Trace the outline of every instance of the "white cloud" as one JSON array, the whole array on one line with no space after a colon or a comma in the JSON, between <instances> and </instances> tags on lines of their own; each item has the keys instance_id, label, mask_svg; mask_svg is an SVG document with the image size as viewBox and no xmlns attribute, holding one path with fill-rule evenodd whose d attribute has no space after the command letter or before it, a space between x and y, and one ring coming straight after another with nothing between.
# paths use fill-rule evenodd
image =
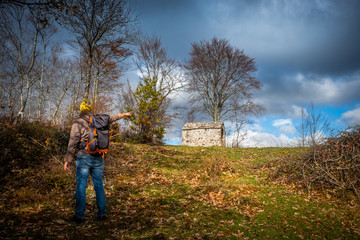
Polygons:
<instances>
[{"instance_id":1,"label":"white cloud","mask_svg":"<svg viewBox=\"0 0 360 240\"><path fill-rule=\"evenodd\" d=\"M360 73L358 72L348 76L344 76L340 78L332 78L320 75L312 74L308 74L306 75L299 73L294 76L290 76L286 77L287 83L289 84L294 83L296 84L291 87L295 90L290 94L294 94L294 99L309 103L309 102L313 102L315 104L322 104L326 103L337 104L342 104L351 101L358 100L358 90L360 87Z\"/></svg>"},{"instance_id":2,"label":"white cloud","mask_svg":"<svg viewBox=\"0 0 360 240\"><path fill-rule=\"evenodd\" d=\"M273 126L279 128L280 131L287 134L291 134L294 135L296 131L291 119L278 119L274 121L273 122Z\"/></svg>"},{"instance_id":3,"label":"white cloud","mask_svg":"<svg viewBox=\"0 0 360 240\"><path fill-rule=\"evenodd\" d=\"M308 113L307 113L305 108L301 106L293 105L292 104L291 109L292 113L290 115L295 118L300 118L304 117L308 115Z\"/></svg>"},{"instance_id":4,"label":"white cloud","mask_svg":"<svg viewBox=\"0 0 360 240\"><path fill-rule=\"evenodd\" d=\"M278 137L270 133L259 132L248 130L245 139L241 142L241 146L244 147L292 147L297 146L298 142L299 142L297 138L291 138L287 136L284 134L282 134ZM226 138L227 145L230 146L232 142L235 138L235 134L232 134Z\"/></svg>"},{"instance_id":5,"label":"white cloud","mask_svg":"<svg viewBox=\"0 0 360 240\"><path fill-rule=\"evenodd\" d=\"M182 139L180 138L173 138L169 139L164 139L165 144L168 145L181 145L182 143Z\"/></svg>"},{"instance_id":6,"label":"white cloud","mask_svg":"<svg viewBox=\"0 0 360 240\"><path fill-rule=\"evenodd\" d=\"M269 132L263 132L263 127L259 124L253 124L245 127L240 131L240 135L245 136L242 142L241 141L241 146L246 147L289 147L297 146L298 140L296 137L293 138L286 135L290 134L294 135L296 132L291 119L278 119L273 122L273 126L277 127L281 133L279 136ZM237 133L233 132L226 138L227 146L232 146L232 142L235 141Z\"/></svg>"},{"instance_id":7,"label":"white cloud","mask_svg":"<svg viewBox=\"0 0 360 240\"><path fill-rule=\"evenodd\" d=\"M300 93L304 96L309 96L312 101L319 103L330 102L334 100L339 99L341 96L340 92L341 84L337 83L332 79L327 77L310 75L306 76L300 73L296 75L295 79L299 85L300 89L304 92Z\"/></svg>"},{"instance_id":8,"label":"white cloud","mask_svg":"<svg viewBox=\"0 0 360 240\"><path fill-rule=\"evenodd\" d=\"M290 119L278 119L273 122L273 126L278 127L280 127L286 125L292 125L292 120Z\"/></svg>"},{"instance_id":9,"label":"white cloud","mask_svg":"<svg viewBox=\"0 0 360 240\"><path fill-rule=\"evenodd\" d=\"M281 126L279 129L280 131L285 133L294 135L296 132L296 130L294 126L290 125L285 125L287 126Z\"/></svg>"},{"instance_id":10,"label":"white cloud","mask_svg":"<svg viewBox=\"0 0 360 240\"><path fill-rule=\"evenodd\" d=\"M251 124L253 125L249 126L249 129L252 130L259 132L263 130L263 128L258 124Z\"/></svg>"},{"instance_id":11,"label":"white cloud","mask_svg":"<svg viewBox=\"0 0 360 240\"><path fill-rule=\"evenodd\" d=\"M349 75L335 78L332 78L316 74L306 74L300 73L281 76L276 80L273 80L265 85L263 91L255 96L255 101L264 105L268 114L278 114L286 118L300 118L301 116L302 105L312 103L316 105L339 106L345 105L351 102L359 102L359 96L358 89L360 89L360 72ZM261 79L265 77L265 75L261 75Z\"/></svg>"},{"instance_id":12,"label":"white cloud","mask_svg":"<svg viewBox=\"0 0 360 240\"><path fill-rule=\"evenodd\" d=\"M360 124L360 108L359 108L343 113L341 119L350 125Z\"/></svg>"}]
</instances>

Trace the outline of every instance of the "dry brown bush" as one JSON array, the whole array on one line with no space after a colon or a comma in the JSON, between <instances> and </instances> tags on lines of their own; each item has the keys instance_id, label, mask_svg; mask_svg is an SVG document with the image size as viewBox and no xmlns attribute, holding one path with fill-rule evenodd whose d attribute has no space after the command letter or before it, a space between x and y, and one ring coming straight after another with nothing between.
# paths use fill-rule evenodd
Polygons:
<instances>
[{"instance_id":1,"label":"dry brown bush","mask_svg":"<svg viewBox=\"0 0 360 240\"><path fill-rule=\"evenodd\" d=\"M301 156L295 159L284 159L280 161L271 177L287 182L296 182L301 184L309 189L314 188L336 189L340 189L353 192L360 201L360 124L350 129L340 132L337 137L329 138L322 144L311 148Z\"/></svg>"}]
</instances>

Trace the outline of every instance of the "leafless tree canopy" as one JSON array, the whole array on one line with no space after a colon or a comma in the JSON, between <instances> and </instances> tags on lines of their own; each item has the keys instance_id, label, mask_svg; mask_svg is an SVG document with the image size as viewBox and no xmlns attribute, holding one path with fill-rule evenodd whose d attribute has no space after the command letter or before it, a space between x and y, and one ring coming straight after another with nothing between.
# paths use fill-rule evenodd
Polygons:
<instances>
[{"instance_id":1,"label":"leafless tree canopy","mask_svg":"<svg viewBox=\"0 0 360 240\"><path fill-rule=\"evenodd\" d=\"M316 110L314 104L312 103L307 106L302 107L301 112L301 123L297 126L297 130L299 134L300 140L300 147L310 146L314 147L323 142L327 137L330 132L330 123L326 115Z\"/></svg>"},{"instance_id":2,"label":"leafless tree canopy","mask_svg":"<svg viewBox=\"0 0 360 240\"><path fill-rule=\"evenodd\" d=\"M139 50L136 58L135 63L137 67L141 73L143 79L146 78L157 79L158 81L156 90L162 91L164 97L167 98L170 94L180 90L183 86L185 80L180 71L179 70L179 64L176 60L167 56L166 48L162 47L161 41L158 37L154 36L152 37L146 37L139 42Z\"/></svg>"},{"instance_id":3,"label":"leafless tree canopy","mask_svg":"<svg viewBox=\"0 0 360 240\"><path fill-rule=\"evenodd\" d=\"M92 78L92 71L95 52L98 48L102 48L106 46L114 46L118 47L135 41L136 30L132 24L136 20L130 7L127 0L110 0L106 1L100 0L92 0L82 1L68 0L67 4L71 6L77 6L71 14L65 14L61 15L64 26L76 35L76 42L78 46L80 46L85 55L87 62L87 68L85 90L84 97L88 99Z\"/></svg>"},{"instance_id":4,"label":"leafless tree canopy","mask_svg":"<svg viewBox=\"0 0 360 240\"><path fill-rule=\"evenodd\" d=\"M33 86L36 80L34 73L34 68L38 54L38 39L40 32L45 30L41 26L42 9L29 10L23 7L18 7L8 6L0 9L1 16L0 21L0 30L3 39L2 44L3 51L10 63L5 69L4 73L8 71L4 77L9 73L14 79L10 79L13 86L17 86L20 92L16 92L12 89L8 89L11 115L13 115L14 110L13 106L19 103L19 108L17 116L17 121L23 117L29 96L31 87Z\"/></svg>"},{"instance_id":5,"label":"leafless tree canopy","mask_svg":"<svg viewBox=\"0 0 360 240\"><path fill-rule=\"evenodd\" d=\"M131 44L136 42L137 31L135 18L127 0L111 0L107 1L89 0L78 1L72 0L59 1L45 0L35 0L33 1L0 1L0 113L0 117L5 117L11 121L26 120L50 121L57 124L66 120L71 120L76 113L78 106L84 95L88 97L91 89L93 94L93 99L99 97L99 106L103 109L107 103L111 103L111 98L120 84L118 80L124 68L124 59L131 55ZM61 46L65 42L59 42L56 37L58 27L65 31L65 27L71 30L73 39L75 39L74 50L78 52L77 60L63 51Z\"/></svg>"},{"instance_id":6,"label":"leafless tree canopy","mask_svg":"<svg viewBox=\"0 0 360 240\"><path fill-rule=\"evenodd\" d=\"M4 4L19 6L27 5L28 6L44 6L49 5L53 6L53 5L57 6L64 3L62 2L64 1L48 0L42 0L44 1L39 0L35 0L31 1L27 0L0 0L0 5L6 5Z\"/></svg>"},{"instance_id":7,"label":"leafless tree canopy","mask_svg":"<svg viewBox=\"0 0 360 240\"><path fill-rule=\"evenodd\" d=\"M154 113L154 109L148 116L154 127L168 127L175 115L169 113L170 104L172 99L172 95L180 90L183 86L185 80L180 69L179 63L174 59L168 57L166 50L162 45L161 40L155 36L150 37L145 37L138 42L139 47L134 62L141 74L140 78L143 82L146 79L151 79L156 81L153 91L160 94L158 105ZM123 109L132 109L136 115L141 114L142 113L137 112L139 108L139 102L134 96L134 92L131 88L129 83L123 87L120 101Z\"/></svg>"},{"instance_id":8,"label":"leafless tree canopy","mask_svg":"<svg viewBox=\"0 0 360 240\"><path fill-rule=\"evenodd\" d=\"M191 59L184 65L187 71L188 89L192 94L191 102L201 102L203 111L211 117L213 121L219 121L231 115L236 110L246 115L256 113L262 110L262 107L256 104L252 100L252 94L254 90L260 89L260 82L255 78L254 73L256 72L255 61L254 59L246 55L243 51L229 45L227 40L214 38L209 42L192 43Z\"/></svg>"}]
</instances>

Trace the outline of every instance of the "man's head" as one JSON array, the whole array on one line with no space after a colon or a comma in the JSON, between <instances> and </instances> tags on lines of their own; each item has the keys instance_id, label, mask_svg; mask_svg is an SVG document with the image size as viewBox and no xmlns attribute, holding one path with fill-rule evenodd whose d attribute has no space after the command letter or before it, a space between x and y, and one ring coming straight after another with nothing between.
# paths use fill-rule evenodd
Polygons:
<instances>
[{"instance_id":1,"label":"man's head","mask_svg":"<svg viewBox=\"0 0 360 240\"><path fill-rule=\"evenodd\" d=\"M90 112L92 109L92 104L90 100L88 99L84 99L81 104L80 107L80 111L86 113L86 112Z\"/></svg>"}]
</instances>

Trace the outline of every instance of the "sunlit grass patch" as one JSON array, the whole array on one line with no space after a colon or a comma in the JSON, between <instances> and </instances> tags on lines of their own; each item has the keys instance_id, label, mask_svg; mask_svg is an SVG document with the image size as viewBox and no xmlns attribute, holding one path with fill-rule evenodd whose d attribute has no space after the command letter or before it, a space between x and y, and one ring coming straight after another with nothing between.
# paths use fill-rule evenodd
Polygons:
<instances>
[{"instance_id":1,"label":"sunlit grass patch","mask_svg":"<svg viewBox=\"0 0 360 240\"><path fill-rule=\"evenodd\" d=\"M74 213L75 172L70 175L63 174L62 165L54 165L54 169L49 171L38 171L34 169L21 170L11 178L6 179L10 184L7 191L2 191L2 198L10 201L1 204L1 213L4 218L1 227L14 239L26 236L35 238L92 239L315 239L360 239L359 203L353 200L343 201L320 191L311 195L294 184L276 181L269 177L276 167L280 158L295 156L304 150L297 148L242 148L166 146L153 146L138 144L113 144L105 160L104 179L107 202L108 220L104 222L96 222L96 197L90 179L87 191L87 207L85 224L77 225L68 220ZM42 227L47 230L38 231Z\"/></svg>"}]
</instances>

